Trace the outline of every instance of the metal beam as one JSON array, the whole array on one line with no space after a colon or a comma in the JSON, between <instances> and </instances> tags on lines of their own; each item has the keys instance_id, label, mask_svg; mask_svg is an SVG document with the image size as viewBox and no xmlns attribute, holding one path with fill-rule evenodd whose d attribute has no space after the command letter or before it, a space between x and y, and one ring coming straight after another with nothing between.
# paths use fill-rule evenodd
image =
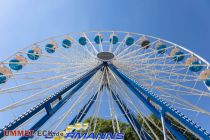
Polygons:
<instances>
[{"instance_id":1,"label":"metal beam","mask_svg":"<svg viewBox=\"0 0 210 140\"><path fill-rule=\"evenodd\" d=\"M141 92L140 91L140 90L135 87L138 86L140 87L141 86L137 85L137 82L135 82L131 79L126 76L126 75L121 72L112 64L107 64L110 69L117 75L130 90L138 97L151 112L161 121L161 116L160 111L155 108L148 100L149 97L153 102L153 98L152 98L146 94L145 94ZM177 138L175 139L182 140L186 140L186 139L176 128L171 125L171 123L165 120L165 125L168 130ZM148 92L148 90L143 91L146 92ZM159 103L158 105L160 105L162 107ZM135 83L135 86L134 84Z\"/></svg>"},{"instance_id":2,"label":"metal beam","mask_svg":"<svg viewBox=\"0 0 210 140\"><path fill-rule=\"evenodd\" d=\"M5 126L0 132L0 138L4 137L3 130L13 130L25 122L36 114L43 109L45 109L47 110L47 114L36 123L31 129L36 131L37 130L53 115L57 110L61 108L63 104L65 104L72 95L74 93L80 88L96 73L104 64L100 64L100 65L96 67L79 78L75 80L68 85L66 86L62 89L48 98L47 98L39 104L20 116L12 122ZM62 99L60 98L63 94L67 92L73 87L76 86L73 90ZM52 108L51 105L51 103L58 99L61 99L56 106Z\"/></svg>"},{"instance_id":3,"label":"metal beam","mask_svg":"<svg viewBox=\"0 0 210 140\"><path fill-rule=\"evenodd\" d=\"M174 108L165 101L158 96L158 95L153 93L141 85L139 85L136 81L132 79L122 72L112 64L108 64L108 65L113 72L129 87L131 87L136 90L138 95L143 97L144 98L146 97L153 101L153 102L161 107L165 112L170 114L171 115L183 125L187 128L193 133L197 136L201 138L202 139L206 139L204 140L210 139L210 134L204 129L199 126L190 119ZM165 121L167 129L169 128L167 126L170 126L170 122L168 123ZM159 117L161 116L159 115L158 115ZM142 96L143 95L145 96Z\"/></svg>"}]
</instances>

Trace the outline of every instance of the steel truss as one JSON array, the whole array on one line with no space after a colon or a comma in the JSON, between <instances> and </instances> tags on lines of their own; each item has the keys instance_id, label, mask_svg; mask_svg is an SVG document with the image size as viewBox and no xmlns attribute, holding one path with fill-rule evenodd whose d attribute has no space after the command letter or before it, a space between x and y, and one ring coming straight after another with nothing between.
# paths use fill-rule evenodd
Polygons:
<instances>
[{"instance_id":1,"label":"steel truss","mask_svg":"<svg viewBox=\"0 0 210 140\"><path fill-rule=\"evenodd\" d=\"M7 125L1 130L0 134L0 138L4 138L3 130L13 130L20 126L25 122L31 118L40 111L44 109L46 110L46 115L39 120L30 130L34 130L37 131L44 123L48 121L50 117L58 111L86 82L100 69L104 67L111 70L138 98L160 121L164 122L165 127L167 131L171 132L176 139L181 140L187 139L171 124L173 123L165 119L165 113L169 114L194 134L200 138L205 140L210 139L210 135L206 134L206 130L202 130L200 126L195 123L162 99L156 94L149 91L144 86L140 85L134 80L122 72L116 67L112 63L104 62L98 66L85 74L62 89L48 98L47 98L39 104L20 116L12 122ZM132 127L137 134L140 133L140 139L151 139L149 135L146 131L142 129L142 126L138 122L135 115L132 112L118 95L115 91L113 91L107 83L100 88L100 93L103 88L108 88L113 98L120 109L123 113L125 117ZM81 122L94 103L98 95L99 91L93 95L80 111L73 119L69 124L73 124L76 122ZM55 101L58 100L58 103L52 108L51 103ZM30 137L22 137L21 140L28 139ZM160 108L155 107L154 104L158 105ZM165 132L164 130L164 136L166 137ZM63 98L64 93L66 95Z\"/></svg>"}]
</instances>

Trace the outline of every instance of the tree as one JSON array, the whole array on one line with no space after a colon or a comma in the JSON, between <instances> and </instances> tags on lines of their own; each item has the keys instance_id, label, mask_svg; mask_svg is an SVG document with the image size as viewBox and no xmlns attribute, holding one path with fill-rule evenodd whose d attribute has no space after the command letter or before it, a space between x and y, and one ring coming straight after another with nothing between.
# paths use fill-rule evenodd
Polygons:
<instances>
[{"instance_id":1,"label":"tree","mask_svg":"<svg viewBox=\"0 0 210 140\"><path fill-rule=\"evenodd\" d=\"M139 122L142 126L145 131L154 139L155 139L154 135L152 134L151 129L153 130L156 135L159 139L163 139L162 129L162 125L160 120L154 115L150 115L146 117L144 117L144 119L138 115L137 117ZM166 121L170 121L174 128L182 134L188 139L186 140L199 140L199 138L198 138L190 132L186 130L184 126L170 116L168 115L165 116ZM100 118L92 118L97 121L97 126L95 130L95 133L102 132L100 133L109 132L113 133L113 131L112 120L108 120ZM138 136L129 124L122 122L118 122L119 126L121 132L125 134L125 136L124 140L139 140ZM89 118L84 121L89 123L91 122L91 118ZM173 137L167 130L167 135L171 138ZM150 126L150 128L147 126L143 120L146 120L148 125ZM94 128L94 123L92 123L90 128ZM156 127L157 125L158 127L158 128ZM185 131L183 131L184 129Z\"/></svg>"}]
</instances>

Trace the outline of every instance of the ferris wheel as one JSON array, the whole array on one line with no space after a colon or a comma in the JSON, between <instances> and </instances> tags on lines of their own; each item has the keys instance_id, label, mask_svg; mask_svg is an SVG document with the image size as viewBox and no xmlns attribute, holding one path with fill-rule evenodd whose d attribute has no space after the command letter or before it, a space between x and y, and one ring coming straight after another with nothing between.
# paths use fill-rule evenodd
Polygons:
<instances>
[{"instance_id":1,"label":"ferris wheel","mask_svg":"<svg viewBox=\"0 0 210 140\"><path fill-rule=\"evenodd\" d=\"M5 139L10 137L4 137L3 130L12 130L16 129L33 130L49 130L60 131L65 130L69 124L75 124L84 121L85 118L91 118L88 128L89 131L94 131L97 126L97 122L93 119L97 117L113 120L111 124L114 132L120 132L120 127L118 122L123 121L128 122L140 140L149 139L167 139L171 140L178 139L190 139L184 134L189 133L199 139L210 139L209 131L210 109L210 71L208 62L193 52L181 46L163 39L143 34L119 31L90 31L88 32L83 32L67 34L60 36L52 37L43 41L37 42L19 51L0 63L0 129L0 138ZM145 118L151 114L154 115L160 122L159 126L151 119ZM163 137L159 137L154 129L159 130ZM17 139L30 139L25 137L21 137ZM139 123L138 118L141 118L142 123ZM30 137L34 139L39 139L36 137ZM150 124L154 124L152 128Z\"/></svg>"}]
</instances>

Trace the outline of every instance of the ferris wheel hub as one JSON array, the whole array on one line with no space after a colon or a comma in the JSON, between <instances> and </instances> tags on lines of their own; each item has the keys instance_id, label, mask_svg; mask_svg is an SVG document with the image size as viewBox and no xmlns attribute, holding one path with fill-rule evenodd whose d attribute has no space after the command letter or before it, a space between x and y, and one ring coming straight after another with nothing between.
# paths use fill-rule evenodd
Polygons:
<instances>
[{"instance_id":1,"label":"ferris wheel hub","mask_svg":"<svg viewBox=\"0 0 210 140\"><path fill-rule=\"evenodd\" d=\"M114 58L114 54L110 52L99 52L97 55L97 57L101 60L107 62L105 61L109 61L113 59Z\"/></svg>"}]
</instances>

